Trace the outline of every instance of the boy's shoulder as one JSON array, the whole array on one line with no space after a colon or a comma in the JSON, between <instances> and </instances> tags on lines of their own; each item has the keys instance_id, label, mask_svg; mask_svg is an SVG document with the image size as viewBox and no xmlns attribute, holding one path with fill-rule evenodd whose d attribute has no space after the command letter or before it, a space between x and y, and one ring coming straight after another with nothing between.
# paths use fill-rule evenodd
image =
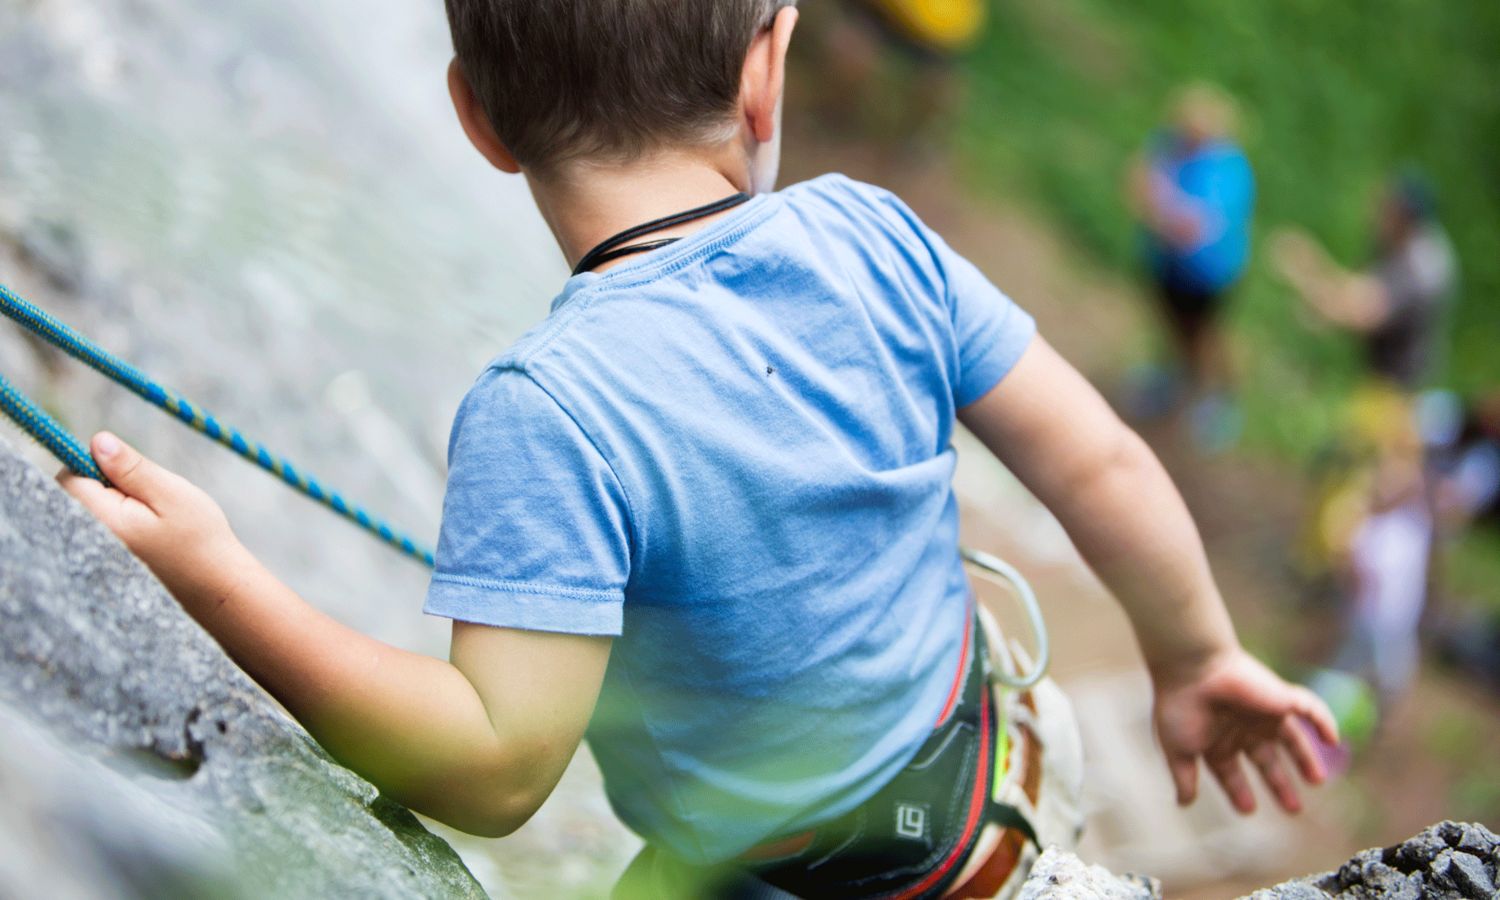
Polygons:
<instances>
[{"instance_id":1,"label":"boy's shoulder","mask_svg":"<svg viewBox=\"0 0 1500 900\"><path fill-rule=\"evenodd\" d=\"M884 217L895 216L903 221L915 218L908 206L892 192L884 188L854 179L841 173L830 173L787 187L779 193L794 206L809 205L824 207L837 214L875 213Z\"/></svg>"},{"instance_id":2,"label":"boy's shoulder","mask_svg":"<svg viewBox=\"0 0 1500 900\"><path fill-rule=\"evenodd\" d=\"M787 188L783 193L787 198L789 208L816 229L830 232L836 242L859 246L858 258L865 259L872 250L880 258L879 245L895 249L902 260L927 270L942 267L939 261L946 251L945 243L901 198L888 189L835 173L818 177Z\"/></svg>"}]
</instances>

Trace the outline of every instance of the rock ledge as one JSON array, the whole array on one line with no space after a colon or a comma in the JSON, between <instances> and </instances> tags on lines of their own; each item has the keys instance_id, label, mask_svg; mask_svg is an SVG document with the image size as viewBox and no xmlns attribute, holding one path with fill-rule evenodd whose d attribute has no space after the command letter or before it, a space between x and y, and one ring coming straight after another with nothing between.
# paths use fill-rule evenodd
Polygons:
<instances>
[{"instance_id":1,"label":"rock ledge","mask_svg":"<svg viewBox=\"0 0 1500 900\"><path fill-rule=\"evenodd\" d=\"M225 656L122 545L44 476L0 440L0 735L0 896L259 896L482 897L483 892L451 848L406 811L331 759Z\"/></svg>"}]
</instances>

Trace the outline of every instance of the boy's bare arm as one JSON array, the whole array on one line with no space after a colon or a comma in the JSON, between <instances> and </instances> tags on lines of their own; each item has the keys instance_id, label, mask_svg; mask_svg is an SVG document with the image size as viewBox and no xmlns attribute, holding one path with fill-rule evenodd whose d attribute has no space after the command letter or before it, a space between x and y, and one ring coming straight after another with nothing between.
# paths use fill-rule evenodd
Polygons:
<instances>
[{"instance_id":1,"label":"boy's bare arm","mask_svg":"<svg viewBox=\"0 0 1500 900\"><path fill-rule=\"evenodd\" d=\"M1157 727L1182 803L1196 796L1196 761L1202 757L1242 812L1254 809L1254 799L1239 762L1242 753L1254 762L1280 804L1295 811L1301 803L1281 764L1278 747L1290 752L1304 778L1317 783L1324 774L1311 744L1296 718L1310 719L1326 740L1336 740L1336 728L1322 703L1306 689L1286 684L1243 652L1213 579L1200 538L1183 501L1153 453L1135 433L1124 425L1084 378L1038 336L1003 383L960 412L960 419L1056 515L1084 557L1116 596L1130 619L1155 684Z\"/></svg>"},{"instance_id":2,"label":"boy's bare arm","mask_svg":"<svg viewBox=\"0 0 1500 900\"><path fill-rule=\"evenodd\" d=\"M403 804L468 832L496 836L508 833L526 821L550 793L579 744L595 704L610 651L610 639L536 633L455 623L450 662L400 650L352 630L307 604L269 572L235 538L221 512L204 493L104 434L94 441L94 455L115 486L112 490L86 478L64 477L66 488L127 543L228 653L289 710L333 756Z\"/></svg>"}]
</instances>

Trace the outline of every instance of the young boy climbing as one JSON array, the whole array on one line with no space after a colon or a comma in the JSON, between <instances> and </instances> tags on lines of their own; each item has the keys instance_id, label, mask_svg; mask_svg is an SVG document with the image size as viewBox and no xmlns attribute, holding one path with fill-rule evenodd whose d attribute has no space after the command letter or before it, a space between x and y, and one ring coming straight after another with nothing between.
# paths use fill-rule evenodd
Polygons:
<instances>
[{"instance_id":1,"label":"young boy climbing","mask_svg":"<svg viewBox=\"0 0 1500 900\"><path fill-rule=\"evenodd\" d=\"M888 193L833 175L774 194L785 56L798 16L789 0L724 0L707 5L648 0L448 0L457 57L447 76L460 124L495 168L522 175L575 270L544 321L488 366L462 403L452 433L443 526L426 611L454 620L450 662L400 651L342 626L299 598L248 553L208 496L105 433L91 447L114 487L67 477L67 489L123 538L206 629L337 758L397 801L471 833L506 835L537 811L586 737L616 811L648 844L621 886L648 897L756 890L756 896L973 895L989 882L975 876L1016 841L978 842L982 824L1029 838L1034 824L989 797L1005 742L958 547L952 432L962 421L1053 511L1128 612L1154 681L1157 732L1183 804L1194 799L1201 759L1243 812L1255 804L1242 759L1248 757L1284 808L1299 808L1292 768L1314 783L1323 776L1303 720L1334 741L1331 718L1310 692L1284 683L1240 648L1186 509L1152 453L1034 330L1033 321Z\"/></svg>"}]
</instances>

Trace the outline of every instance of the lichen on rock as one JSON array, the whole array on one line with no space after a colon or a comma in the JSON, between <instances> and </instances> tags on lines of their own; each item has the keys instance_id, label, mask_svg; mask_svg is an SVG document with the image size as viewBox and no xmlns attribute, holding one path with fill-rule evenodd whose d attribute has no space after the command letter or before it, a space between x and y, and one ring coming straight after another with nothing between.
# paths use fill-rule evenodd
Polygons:
<instances>
[{"instance_id":1,"label":"lichen on rock","mask_svg":"<svg viewBox=\"0 0 1500 900\"><path fill-rule=\"evenodd\" d=\"M261 896L478 897L484 894L451 847L423 827L412 813L381 796L370 784L337 764L240 671L123 546L47 478L0 440L0 797L0 896Z\"/></svg>"}]
</instances>

